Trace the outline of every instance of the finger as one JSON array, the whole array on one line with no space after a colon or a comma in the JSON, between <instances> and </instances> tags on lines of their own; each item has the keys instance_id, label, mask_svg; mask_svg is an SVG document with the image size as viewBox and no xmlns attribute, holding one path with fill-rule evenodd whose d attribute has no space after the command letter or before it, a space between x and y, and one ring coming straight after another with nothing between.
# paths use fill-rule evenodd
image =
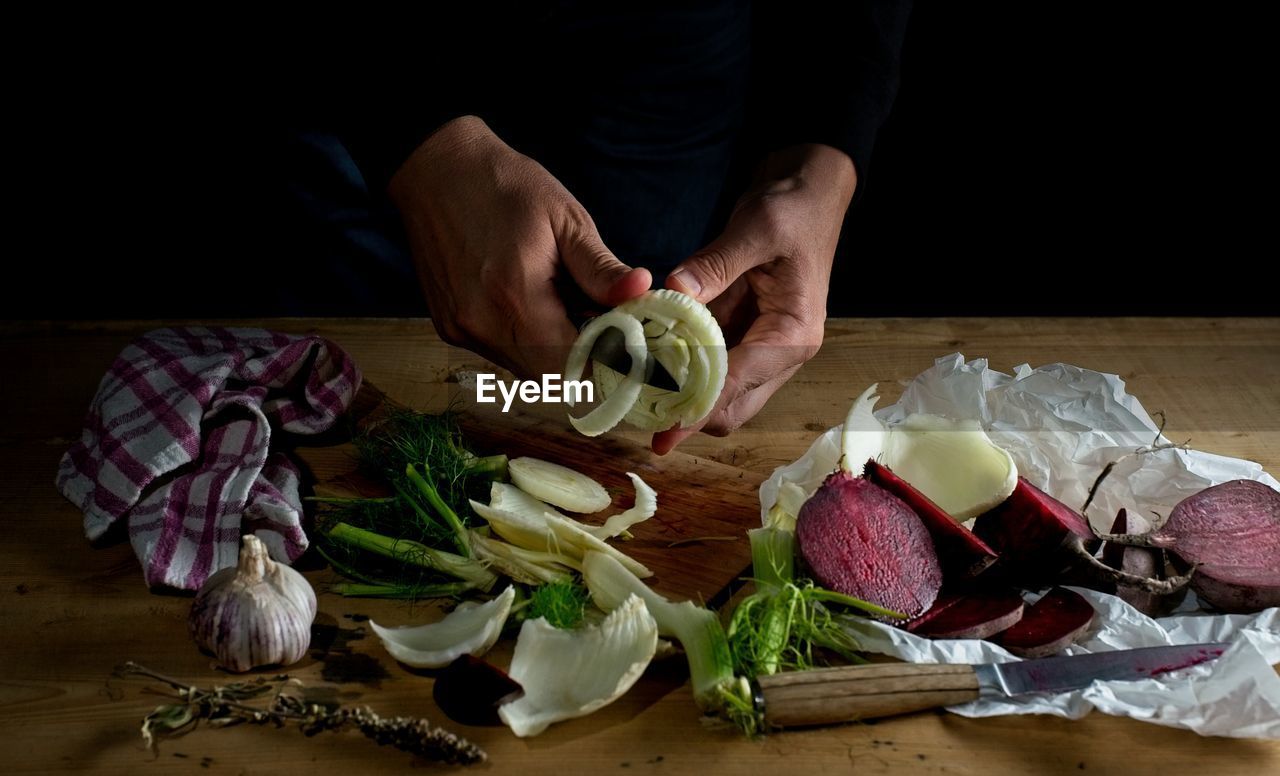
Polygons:
<instances>
[{"instance_id":1,"label":"finger","mask_svg":"<svg viewBox=\"0 0 1280 776\"><path fill-rule=\"evenodd\" d=\"M652 284L652 275L647 269L630 267L622 262L605 246L593 222L583 213L580 220L567 221L556 229L557 246L562 260L576 283L594 302L610 307L616 306L649 290Z\"/></svg>"},{"instance_id":2,"label":"finger","mask_svg":"<svg viewBox=\"0 0 1280 776\"><path fill-rule=\"evenodd\" d=\"M723 436L733 432L758 414L777 391L791 379L802 365L795 364L756 387L742 393L734 400L708 417L702 431L715 436Z\"/></svg>"},{"instance_id":3,"label":"finger","mask_svg":"<svg viewBox=\"0 0 1280 776\"><path fill-rule=\"evenodd\" d=\"M747 271L773 259L773 246L760 230L752 227L750 219L741 215L731 221L724 234L677 266L666 279L665 287L687 294L704 303L717 298Z\"/></svg>"},{"instance_id":4,"label":"finger","mask_svg":"<svg viewBox=\"0 0 1280 776\"><path fill-rule=\"evenodd\" d=\"M666 455L678 446L683 441L698 432L698 428L690 428L684 429L676 428L655 433L651 442L651 448L657 455Z\"/></svg>"},{"instance_id":5,"label":"finger","mask_svg":"<svg viewBox=\"0 0 1280 776\"><path fill-rule=\"evenodd\" d=\"M741 393L737 387L738 379L731 372L726 375L726 380L716 404L708 415L701 420L687 427L674 427L668 430L655 433L651 441L651 447L654 452L660 455L665 455L686 439L702 430L717 414L723 406L732 401ZM729 354L732 362L733 351Z\"/></svg>"},{"instance_id":6,"label":"finger","mask_svg":"<svg viewBox=\"0 0 1280 776\"><path fill-rule=\"evenodd\" d=\"M728 352L728 374L719 398L711 413L699 423L687 428L673 429L655 434L651 442L653 451L663 456L697 431L720 436L729 434L754 417L774 394L817 352L822 340L822 329L803 325L793 319L776 316L759 318L744 337L743 342Z\"/></svg>"},{"instance_id":7,"label":"finger","mask_svg":"<svg viewBox=\"0 0 1280 776\"><path fill-rule=\"evenodd\" d=\"M459 305L454 321L467 335L471 346L487 357L525 379L536 379L542 375L561 372L577 333L555 288L554 267L554 250L548 241L544 260L536 253L527 253L501 277L481 282L486 291L468 304Z\"/></svg>"},{"instance_id":8,"label":"finger","mask_svg":"<svg viewBox=\"0 0 1280 776\"><path fill-rule=\"evenodd\" d=\"M577 330L569 320L567 312L557 298L548 291L532 293L529 298L541 300L528 306L524 315L513 315L511 319L511 339L515 346L514 357L526 378L537 378L544 374L558 374L563 371L570 349L577 336Z\"/></svg>"},{"instance_id":9,"label":"finger","mask_svg":"<svg viewBox=\"0 0 1280 776\"><path fill-rule=\"evenodd\" d=\"M675 428L655 433L651 443L652 450L659 455L665 455L691 436L701 431L716 436L726 436L758 413L770 397L795 374L800 365L794 365L759 386L743 391L738 387L738 383L726 381L726 389L721 395L721 400L708 416L692 426L685 428Z\"/></svg>"}]
</instances>

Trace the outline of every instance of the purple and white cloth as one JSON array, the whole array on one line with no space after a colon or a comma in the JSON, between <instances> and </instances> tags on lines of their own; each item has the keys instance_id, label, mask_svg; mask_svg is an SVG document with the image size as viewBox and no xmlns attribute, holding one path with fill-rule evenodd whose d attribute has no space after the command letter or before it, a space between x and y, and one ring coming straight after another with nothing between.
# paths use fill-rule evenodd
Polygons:
<instances>
[{"instance_id":1,"label":"purple and white cloth","mask_svg":"<svg viewBox=\"0 0 1280 776\"><path fill-rule=\"evenodd\" d=\"M269 450L273 431L312 435L329 429L348 407L360 386L361 376L354 362L336 345L316 336L296 336L250 328L178 327L153 330L124 348L103 378L87 415L80 440L61 458L56 483L60 492L83 510L86 537L97 540L117 519L128 518L128 533L149 585L197 590L212 572L235 564L242 533L252 533L264 542L273 558L290 563L306 550L297 468L283 453Z\"/></svg>"}]
</instances>

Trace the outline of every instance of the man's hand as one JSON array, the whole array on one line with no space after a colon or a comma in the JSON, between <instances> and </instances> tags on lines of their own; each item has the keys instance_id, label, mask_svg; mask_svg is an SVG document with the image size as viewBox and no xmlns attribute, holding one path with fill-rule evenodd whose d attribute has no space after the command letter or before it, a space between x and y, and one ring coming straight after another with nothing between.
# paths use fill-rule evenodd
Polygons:
<instances>
[{"instance_id":1,"label":"man's hand","mask_svg":"<svg viewBox=\"0 0 1280 776\"><path fill-rule=\"evenodd\" d=\"M722 236L678 266L667 279L666 287L689 294L708 305L725 330L728 350L729 372L719 402L699 428L713 435L727 435L755 415L772 395L818 350L822 342L831 265L843 220L857 182L851 158L839 150L825 145L804 145L770 155L762 167L756 184L738 203ZM694 428L661 431L653 437L653 450L663 455L698 430Z\"/></svg>"},{"instance_id":2,"label":"man's hand","mask_svg":"<svg viewBox=\"0 0 1280 776\"><path fill-rule=\"evenodd\" d=\"M473 350L522 377L560 372L577 331L570 321L564 297L578 295L574 286L598 306L613 307L650 289L650 272L625 266L605 247L589 214L543 166L507 146L479 118L468 116L450 121L420 145L394 176L388 189L402 216L434 324L444 341Z\"/></svg>"}]
</instances>

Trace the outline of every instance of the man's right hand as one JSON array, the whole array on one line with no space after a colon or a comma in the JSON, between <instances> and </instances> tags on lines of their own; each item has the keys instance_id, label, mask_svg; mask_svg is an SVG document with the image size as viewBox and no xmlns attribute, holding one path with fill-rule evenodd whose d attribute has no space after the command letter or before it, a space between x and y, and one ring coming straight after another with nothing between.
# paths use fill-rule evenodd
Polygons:
<instances>
[{"instance_id":1,"label":"man's right hand","mask_svg":"<svg viewBox=\"0 0 1280 776\"><path fill-rule=\"evenodd\" d=\"M534 160L511 149L478 117L466 116L450 121L423 142L393 176L388 191L401 213L435 327L445 342L472 350L524 378L561 371L576 333L561 295L569 279L596 304L610 308L647 291L653 281L647 269L626 267L605 247L589 214L555 177Z\"/></svg>"}]
</instances>

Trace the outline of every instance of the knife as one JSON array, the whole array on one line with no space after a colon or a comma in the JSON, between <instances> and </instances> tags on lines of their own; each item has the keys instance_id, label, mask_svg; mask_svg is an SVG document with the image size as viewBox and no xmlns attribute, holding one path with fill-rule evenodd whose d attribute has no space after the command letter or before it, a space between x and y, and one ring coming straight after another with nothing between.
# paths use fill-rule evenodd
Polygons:
<instances>
[{"instance_id":1,"label":"knife","mask_svg":"<svg viewBox=\"0 0 1280 776\"><path fill-rule=\"evenodd\" d=\"M626 349L625 339L621 330L613 327L606 329L595 341L589 357L624 375L629 373L631 365L631 358ZM680 386L661 364L650 353L646 360L643 382L651 386L665 390L676 392L680 390Z\"/></svg>"},{"instance_id":2,"label":"knife","mask_svg":"<svg viewBox=\"0 0 1280 776\"><path fill-rule=\"evenodd\" d=\"M1008 697L1037 692L1061 692L1085 687L1094 681L1133 681L1215 660L1228 648L1226 643L1197 644L1144 648L1027 660L1002 664L962 665L894 663L851 666L781 673L759 677L752 685L755 708L769 727L813 726L896 715L968 702L981 698Z\"/></svg>"}]
</instances>

